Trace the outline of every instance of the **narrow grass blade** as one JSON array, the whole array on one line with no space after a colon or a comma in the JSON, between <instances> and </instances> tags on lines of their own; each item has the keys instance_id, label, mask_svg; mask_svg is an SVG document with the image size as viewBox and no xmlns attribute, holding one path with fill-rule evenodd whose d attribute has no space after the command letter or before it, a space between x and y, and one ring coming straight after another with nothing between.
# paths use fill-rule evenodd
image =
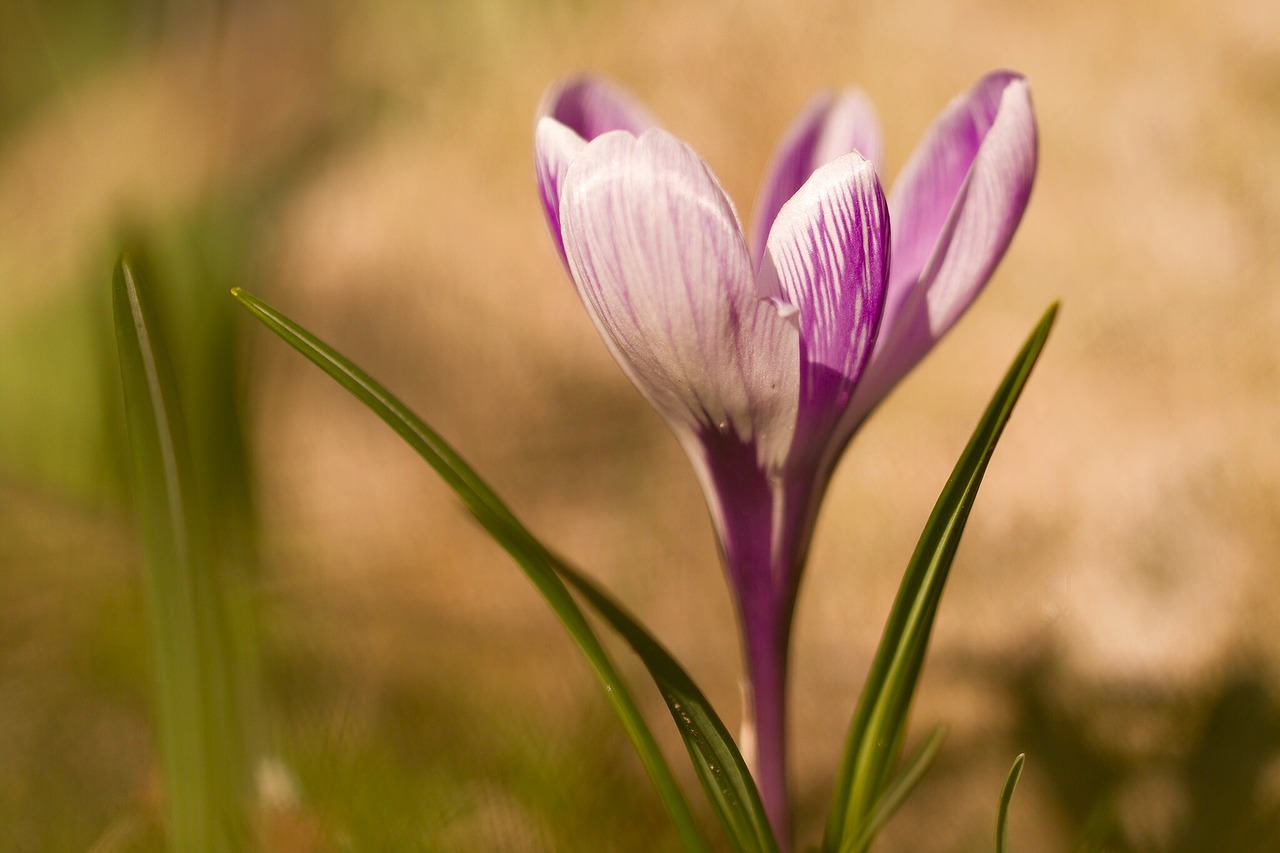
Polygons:
<instances>
[{"instance_id":1,"label":"narrow grass blade","mask_svg":"<svg viewBox=\"0 0 1280 853\"><path fill-rule=\"evenodd\" d=\"M904 764L903 770L884 790L872 811L857 841L857 847L868 847L875 835L914 790L934 761L946 737L947 726L939 725L934 727Z\"/></svg>"},{"instance_id":2,"label":"narrow grass blade","mask_svg":"<svg viewBox=\"0 0 1280 853\"><path fill-rule=\"evenodd\" d=\"M904 575L851 724L844 757L837 779L823 847L825 853L860 853L869 847L872 835L865 833L875 803L880 799L889 772L900 751L908 714L943 589L978 489L998 439L1046 341L1058 308L1055 302L1038 323L1002 381L936 503Z\"/></svg>"},{"instance_id":3,"label":"narrow grass blade","mask_svg":"<svg viewBox=\"0 0 1280 853\"><path fill-rule=\"evenodd\" d=\"M1011 800L1022 773L1025 761L1025 754L1020 754L1015 760L1011 768L1001 793L998 807L996 827L996 853L1005 853L1008 849L1008 812Z\"/></svg>"},{"instance_id":4,"label":"narrow grass blade","mask_svg":"<svg viewBox=\"0 0 1280 853\"><path fill-rule=\"evenodd\" d=\"M143 538L149 626L159 697L160 754L164 773L168 837L176 851L234 851L248 846L246 757L240 737L226 632L191 472L192 468L170 356L149 286L126 255L116 265L112 291L117 341L133 463L135 502Z\"/></svg>"},{"instance_id":5,"label":"narrow grass blade","mask_svg":"<svg viewBox=\"0 0 1280 853\"><path fill-rule=\"evenodd\" d=\"M708 851L680 788L622 678L559 575L564 565L520 524L505 505L444 440L393 395L354 364L286 316L238 288L232 294L266 326L346 388L392 428L437 471L491 536L510 554L547 602L587 659L626 730L688 850Z\"/></svg>"}]
</instances>

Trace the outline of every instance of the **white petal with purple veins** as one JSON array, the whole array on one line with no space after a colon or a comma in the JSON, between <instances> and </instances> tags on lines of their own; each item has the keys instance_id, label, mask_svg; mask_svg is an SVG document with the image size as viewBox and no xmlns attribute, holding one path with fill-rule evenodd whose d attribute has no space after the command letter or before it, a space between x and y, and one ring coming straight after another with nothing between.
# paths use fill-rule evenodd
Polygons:
<instances>
[{"instance_id":1,"label":"white petal with purple veins","mask_svg":"<svg viewBox=\"0 0 1280 853\"><path fill-rule=\"evenodd\" d=\"M780 211L773 225L759 276L760 293L798 307L803 359L806 367L819 366L840 379L846 391L856 382L871 351L880 320L889 262L889 220L885 201L871 163L856 153L847 154L819 168Z\"/></svg>"},{"instance_id":2,"label":"white petal with purple veins","mask_svg":"<svg viewBox=\"0 0 1280 853\"><path fill-rule=\"evenodd\" d=\"M620 365L687 444L689 436L706 430L733 431L742 443L755 445L763 470L773 470L785 461L795 425L799 379L799 333L772 302L758 297L741 227L726 195L705 164L687 145L663 131L651 130L637 138L624 133L608 133L590 144L576 157L562 183L560 213L568 265L585 304Z\"/></svg>"},{"instance_id":3,"label":"white petal with purple veins","mask_svg":"<svg viewBox=\"0 0 1280 853\"><path fill-rule=\"evenodd\" d=\"M794 195L816 169L844 154L857 151L879 169L881 148L879 124L870 101L859 91L850 89L835 97L829 92L821 93L810 102L786 132L770 164L758 195L752 222L752 252L758 268L772 224L782 206Z\"/></svg>"}]
</instances>

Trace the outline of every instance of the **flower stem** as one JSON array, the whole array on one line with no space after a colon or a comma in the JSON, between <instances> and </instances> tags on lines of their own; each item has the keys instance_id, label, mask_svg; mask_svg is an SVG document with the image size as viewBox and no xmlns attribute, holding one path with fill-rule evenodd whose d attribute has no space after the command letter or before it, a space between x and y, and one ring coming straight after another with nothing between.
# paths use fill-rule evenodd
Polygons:
<instances>
[{"instance_id":1,"label":"flower stem","mask_svg":"<svg viewBox=\"0 0 1280 853\"><path fill-rule=\"evenodd\" d=\"M757 629L744 637L745 664L748 681L744 694L744 747L767 814L782 853L789 851L791 835L786 724L787 662L789 625L764 624L756 620Z\"/></svg>"},{"instance_id":2,"label":"flower stem","mask_svg":"<svg viewBox=\"0 0 1280 853\"><path fill-rule=\"evenodd\" d=\"M700 469L720 544L726 573L738 605L745 670L743 734L741 748L750 767L780 850L788 853L792 847L787 754L786 705L789 640L795 599L814 520L809 510L820 496L809 470L790 470L779 476L762 470L753 444L737 442L734 435L714 434L702 437L706 465Z\"/></svg>"}]
</instances>

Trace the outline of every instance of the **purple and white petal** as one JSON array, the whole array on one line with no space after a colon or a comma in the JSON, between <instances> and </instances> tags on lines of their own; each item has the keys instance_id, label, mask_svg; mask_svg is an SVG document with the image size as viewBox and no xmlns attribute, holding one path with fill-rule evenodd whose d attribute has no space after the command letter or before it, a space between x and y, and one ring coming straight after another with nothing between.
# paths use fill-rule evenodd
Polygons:
<instances>
[{"instance_id":1,"label":"purple and white petal","mask_svg":"<svg viewBox=\"0 0 1280 853\"><path fill-rule=\"evenodd\" d=\"M588 142L609 131L624 130L636 135L658 124L638 100L616 84L601 78L582 76L559 81L547 91L539 107L538 116L553 118L572 130Z\"/></svg>"},{"instance_id":2,"label":"purple and white petal","mask_svg":"<svg viewBox=\"0 0 1280 853\"><path fill-rule=\"evenodd\" d=\"M554 243L563 261L565 256L559 213L561 185L569 166L587 143L576 133L556 120L545 117L539 120L535 132L535 173L546 219Z\"/></svg>"},{"instance_id":3,"label":"purple and white petal","mask_svg":"<svg viewBox=\"0 0 1280 853\"><path fill-rule=\"evenodd\" d=\"M758 279L760 294L797 308L804 380L801 403L830 410L834 422L871 354L880 321L889 267L890 230L887 206L872 164L857 153L849 153L817 169L779 212L772 229Z\"/></svg>"},{"instance_id":4,"label":"purple and white petal","mask_svg":"<svg viewBox=\"0 0 1280 853\"><path fill-rule=\"evenodd\" d=\"M752 252L758 269L774 219L784 204L793 196L817 168L845 154L856 151L872 162L876 169L880 168L881 146L879 125L873 106L862 92L850 89L835 97L829 92L822 92L812 100L786 132L770 164L758 195L752 222Z\"/></svg>"},{"instance_id":5,"label":"purple and white petal","mask_svg":"<svg viewBox=\"0 0 1280 853\"><path fill-rule=\"evenodd\" d=\"M1026 209L1036 173L1038 141L1029 89L1024 79L1017 79L1005 87L994 123L986 135L956 203L919 281L918 292L924 295L930 331L934 341L951 328L986 283L1005 254Z\"/></svg>"},{"instance_id":6,"label":"purple and white petal","mask_svg":"<svg viewBox=\"0 0 1280 853\"><path fill-rule=\"evenodd\" d=\"M607 134L587 146L571 165L561 190L561 218L568 265L585 305L621 367L687 445L691 435L712 431L735 434L740 442L754 446L765 471L783 463L794 427L798 392L798 332L774 304L757 296L750 262L737 217L722 188L701 159L685 143L658 129L636 138L624 133Z\"/></svg>"},{"instance_id":7,"label":"purple and white petal","mask_svg":"<svg viewBox=\"0 0 1280 853\"><path fill-rule=\"evenodd\" d=\"M893 267L885 316L886 331L892 328L901 309L915 291L916 284L933 254L979 151L996 120L1007 89L1020 88L1025 99L1026 85L1023 78L1010 72L994 72L984 77L967 92L957 97L947 106L908 160L890 192L890 209L894 226Z\"/></svg>"},{"instance_id":8,"label":"purple and white petal","mask_svg":"<svg viewBox=\"0 0 1280 853\"><path fill-rule=\"evenodd\" d=\"M953 127L957 150L964 152L972 148L973 134L983 128L967 169L932 240L929 254L913 274L923 242L912 235L898 239L901 228L933 226L937 209L925 210L929 196L925 188L942 184L915 177L899 198L904 206L903 220L895 220L894 267L881 335L871 362L855 395L852 413L860 421L955 323L985 285L1007 249L1026 209L1037 165L1037 134L1029 90L1025 79L1005 72L987 76L974 91L980 94L961 101L963 115L957 116L955 104L939 123ZM898 249L914 256L902 265L909 271L900 273ZM934 165L948 159L941 152Z\"/></svg>"}]
</instances>

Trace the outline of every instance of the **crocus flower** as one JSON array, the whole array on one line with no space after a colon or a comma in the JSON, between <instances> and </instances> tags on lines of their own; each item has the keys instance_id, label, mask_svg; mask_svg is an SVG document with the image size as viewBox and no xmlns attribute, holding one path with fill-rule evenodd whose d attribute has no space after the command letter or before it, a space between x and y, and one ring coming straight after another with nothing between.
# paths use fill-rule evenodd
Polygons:
<instances>
[{"instance_id":1,"label":"crocus flower","mask_svg":"<svg viewBox=\"0 0 1280 853\"><path fill-rule=\"evenodd\" d=\"M785 691L791 618L818 508L842 449L877 404L953 324L982 288L1009 244L1027 203L1036 165L1036 132L1027 83L1015 73L990 74L949 105L907 163L887 204L878 181L879 127L869 102L858 92L820 95L791 126L769 168L758 199L749 245L734 208L709 168L688 145L661 129L633 97L603 79L579 78L554 86L544 99L536 129L535 160L542 200L555 245L592 319L621 368L670 426L694 465L711 514L742 627L746 679L743 745L777 836L785 846L789 834L785 752Z\"/></svg>"}]
</instances>

